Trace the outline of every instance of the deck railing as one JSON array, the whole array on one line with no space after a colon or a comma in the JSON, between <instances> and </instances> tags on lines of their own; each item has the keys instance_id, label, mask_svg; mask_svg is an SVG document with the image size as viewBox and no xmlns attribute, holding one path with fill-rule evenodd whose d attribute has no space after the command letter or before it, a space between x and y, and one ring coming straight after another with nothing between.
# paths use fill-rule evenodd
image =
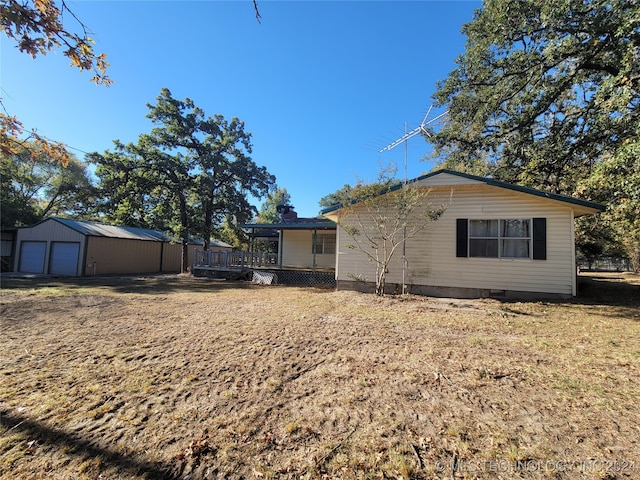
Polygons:
<instances>
[{"instance_id":1,"label":"deck railing","mask_svg":"<svg viewBox=\"0 0 640 480\"><path fill-rule=\"evenodd\" d=\"M226 251L195 250L194 255L194 268L208 268L233 269L271 267L277 266L277 254L273 253L259 252Z\"/></svg>"}]
</instances>

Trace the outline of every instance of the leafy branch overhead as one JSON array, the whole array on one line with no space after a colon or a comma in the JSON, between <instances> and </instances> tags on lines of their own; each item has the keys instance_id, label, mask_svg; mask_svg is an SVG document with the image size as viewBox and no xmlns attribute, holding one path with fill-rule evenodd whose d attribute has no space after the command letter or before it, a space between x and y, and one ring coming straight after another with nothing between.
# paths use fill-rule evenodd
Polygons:
<instances>
[{"instance_id":1,"label":"leafy branch overhead","mask_svg":"<svg viewBox=\"0 0 640 480\"><path fill-rule=\"evenodd\" d=\"M578 182L590 173L592 165L604 154L613 152L626 139L635 139L640 117L640 3L635 0L527 0L515 2L508 0L486 0L471 22L462 27L468 39L465 52L456 60L457 66L439 86L435 98L449 110L449 123L434 136L438 155L448 155L447 161L450 167L464 167L478 161L488 163L488 172L498 178L560 193L572 194Z\"/></svg>"},{"instance_id":2,"label":"leafy branch overhead","mask_svg":"<svg viewBox=\"0 0 640 480\"><path fill-rule=\"evenodd\" d=\"M8 0L0 0L0 19L1 29L8 38L16 42L16 48L34 58L40 55L45 55L57 48L62 48L64 55L70 59L71 66L76 67L81 71L93 71L91 81L99 85L110 86L113 82L107 75L108 64L104 53L97 54L94 50L94 40L90 37L88 28L69 8L65 1L39 0L28 1ZM64 143L48 139L34 129L28 130L16 116L11 116L6 111L0 114L0 154L8 156L22 154L29 148L34 158L42 155L66 167L72 157ZM65 16L72 18L79 28L79 32L75 32L65 26L63 22ZM4 107L0 98L0 106Z\"/></svg>"},{"instance_id":3,"label":"leafy branch overhead","mask_svg":"<svg viewBox=\"0 0 640 480\"><path fill-rule=\"evenodd\" d=\"M60 142L52 141L41 135L35 130L27 131L22 123L14 116L7 116L0 112L0 155L3 157L10 157L29 153L33 160L44 157L63 166L67 166L71 160L72 156L65 145Z\"/></svg>"},{"instance_id":4,"label":"leafy branch overhead","mask_svg":"<svg viewBox=\"0 0 640 480\"><path fill-rule=\"evenodd\" d=\"M102 53L98 54L94 50L95 41L89 36L90 32L85 24L77 18L69 8L64 0L57 2L50 0L19 1L15 0L3 0L0 6L0 17L2 29L9 38L16 41L18 50L35 58L39 55L45 55L57 48L63 48L63 54L70 59L70 64L82 71L86 70L91 71L95 74L90 80L95 83L108 86L114 82L107 76L107 67L106 54ZM73 31L62 25L66 13L79 25L79 33Z\"/></svg>"}]
</instances>

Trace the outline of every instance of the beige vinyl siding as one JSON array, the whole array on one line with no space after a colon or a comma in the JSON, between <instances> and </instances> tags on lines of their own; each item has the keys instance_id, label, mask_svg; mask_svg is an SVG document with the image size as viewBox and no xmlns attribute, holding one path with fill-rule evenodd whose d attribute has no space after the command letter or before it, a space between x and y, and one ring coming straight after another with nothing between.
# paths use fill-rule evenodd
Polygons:
<instances>
[{"instance_id":1,"label":"beige vinyl siding","mask_svg":"<svg viewBox=\"0 0 640 480\"><path fill-rule=\"evenodd\" d=\"M155 273L160 271L160 257L162 242L96 237L88 237L86 260L86 275L118 274L141 273Z\"/></svg>"},{"instance_id":2,"label":"beige vinyl siding","mask_svg":"<svg viewBox=\"0 0 640 480\"><path fill-rule=\"evenodd\" d=\"M283 267L313 268L314 261L312 249L313 231L309 230L284 230L282 233L283 237L282 248L282 263ZM315 259L316 263L315 268L334 268L335 264L335 254L316 254ZM318 230L318 234L334 234L335 230Z\"/></svg>"},{"instance_id":3,"label":"beige vinyl siding","mask_svg":"<svg viewBox=\"0 0 640 480\"><path fill-rule=\"evenodd\" d=\"M573 216L571 207L559 202L481 184L477 181L475 185L434 188L430 196L432 205L451 202L443 216L415 238L408 240L407 245L408 267L406 273L407 284L479 289L505 290L569 295L573 293L574 265L572 227ZM480 258L456 258L456 218L483 219L533 218L542 217L547 218L547 260ZM349 274L362 274L373 282L376 266L367 260L362 253L347 248L347 235L341 229L338 238L338 252L340 263L337 280L351 280ZM394 264L389 268L387 283L400 283L402 278L401 256L403 252L397 251Z\"/></svg>"},{"instance_id":4,"label":"beige vinyl siding","mask_svg":"<svg viewBox=\"0 0 640 480\"><path fill-rule=\"evenodd\" d=\"M440 173L440 174L426 178L426 179L416 181L414 185L427 186L447 186L470 185L481 185L482 183L480 181L446 173Z\"/></svg>"}]
</instances>

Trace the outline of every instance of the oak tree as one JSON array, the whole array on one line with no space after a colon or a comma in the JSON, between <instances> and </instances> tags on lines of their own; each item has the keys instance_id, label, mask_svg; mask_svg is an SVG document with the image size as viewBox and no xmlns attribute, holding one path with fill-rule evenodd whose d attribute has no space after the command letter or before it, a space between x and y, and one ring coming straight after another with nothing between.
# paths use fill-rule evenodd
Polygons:
<instances>
[{"instance_id":1,"label":"oak tree","mask_svg":"<svg viewBox=\"0 0 640 480\"><path fill-rule=\"evenodd\" d=\"M434 137L437 155L447 155L446 162L458 166L484 164L490 174L497 178L559 193L573 194L579 181L589 176L594 166L603 156L614 154L626 141L635 137L640 118L640 3L635 0L485 0L471 22L462 27L467 39L466 50L456 61L457 66L439 86L434 98L449 111L449 121Z\"/></svg>"},{"instance_id":2,"label":"oak tree","mask_svg":"<svg viewBox=\"0 0 640 480\"><path fill-rule=\"evenodd\" d=\"M250 220L257 210L250 202L249 196L258 198L265 195L275 182L275 178L251 159L251 136L244 128L244 123L235 117L228 121L221 115L209 117L189 99L176 100L166 88L161 91L155 105L147 105L150 110L148 116L156 126L149 133L141 134L137 142L125 145L116 140L115 151L89 155L88 159L97 165L96 172L112 215L116 213L124 220L123 214L128 216L126 224L135 224L139 220L145 226L164 224L175 232L183 245L183 272L186 268L187 245L191 237L201 237L204 248L208 250L211 236L215 228L223 225L226 220L242 223Z\"/></svg>"},{"instance_id":3,"label":"oak tree","mask_svg":"<svg viewBox=\"0 0 640 480\"><path fill-rule=\"evenodd\" d=\"M66 168L50 156L48 151L40 149L38 145L30 144L12 154L0 153L0 177L1 181L0 200L2 211L1 219L3 228L30 225L50 216L60 216L77 218L90 216L95 194L95 190L90 180L85 164L73 156L70 156Z\"/></svg>"},{"instance_id":4,"label":"oak tree","mask_svg":"<svg viewBox=\"0 0 640 480\"><path fill-rule=\"evenodd\" d=\"M626 142L614 155L605 157L595 166L593 174L579 187L578 192L607 203L607 209L598 220L607 227L618 243L623 246L626 254L631 261L634 272L640 272L640 142L636 137L635 141ZM588 222L584 227L589 230L594 228L593 222Z\"/></svg>"}]
</instances>

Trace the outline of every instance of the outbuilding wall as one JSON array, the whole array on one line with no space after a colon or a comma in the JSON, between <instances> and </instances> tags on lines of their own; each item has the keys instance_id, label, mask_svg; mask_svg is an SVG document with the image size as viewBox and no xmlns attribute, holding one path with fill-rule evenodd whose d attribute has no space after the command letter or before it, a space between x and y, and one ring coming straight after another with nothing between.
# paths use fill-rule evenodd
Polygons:
<instances>
[{"instance_id":1,"label":"outbuilding wall","mask_svg":"<svg viewBox=\"0 0 640 480\"><path fill-rule=\"evenodd\" d=\"M124 239L103 237L88 237L88 241L86 253L86 266L85 275L127 274L148 273L157 273L161 271L161 253L163 242Z\"/></svg>"},{"instance_id":2,"label":"outbuilding wall","mask_svg":"<svg viewBox=\"0 0 640 480\"><path fill-rule=\"evenodd\" d=\"M182 271L182 245L173 243L94 237L90 237L87 252L87 263L85 275L152 273L178 273ZM202 247L198 245L188 245L188 267L193 266L194 251ZM227 250L232 248L212 246L211 251Z\"/></svg>"},{"instance_id":3,"label":"outbuilding wall","mask_svg":"<svg viewBox=\"0 0 640 480\"><path fill-rule=\"evenodd\" d=\"M82 253L85 247L86 237L79 233L54 220L48 220L29 228L22 228L18 229L16 236L14 271L29 273L40 273L47 274L51 273L51 255L53 244L57 242L73 244L78 244L78 250L79 254L76 262L74 275L82 275L83 267ZM40 270L28 271L33 269L25 269L24 266L28 261L24 254L26 250L27 243L37 242L43 244L44 252L44 256Z\"/></svg>"}]
</instances>

